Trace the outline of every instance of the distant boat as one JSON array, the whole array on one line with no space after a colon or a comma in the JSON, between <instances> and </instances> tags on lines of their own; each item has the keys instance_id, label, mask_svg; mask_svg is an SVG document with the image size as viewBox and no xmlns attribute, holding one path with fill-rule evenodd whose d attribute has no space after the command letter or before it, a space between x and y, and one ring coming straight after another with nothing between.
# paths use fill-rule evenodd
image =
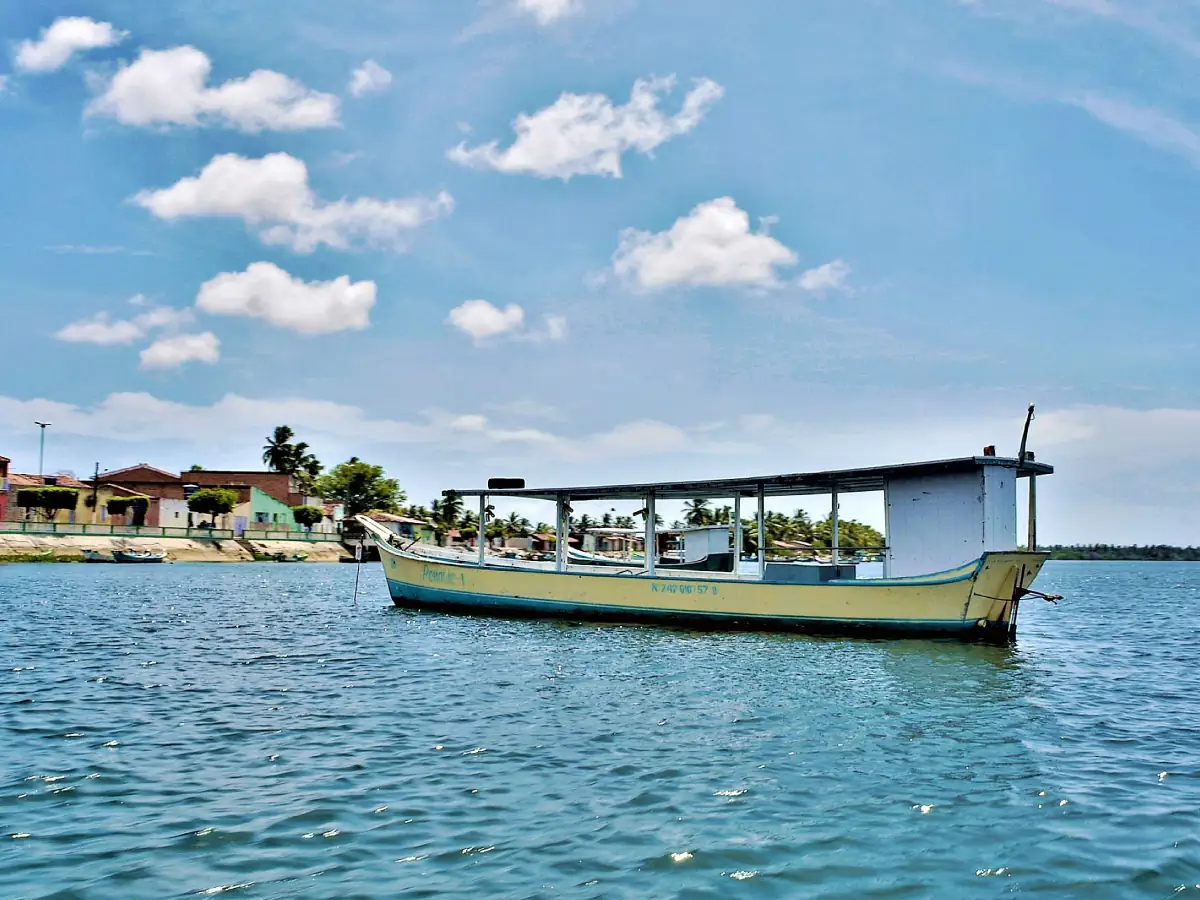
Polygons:
<instances>
[{"instance_id":1,"label":"distant boat","mask_svg":"<svg viewBox=\"0 0 1200 900\"><path fill-rule=\"evenodd\" d=\"M166 557L166 553L154 553L146 551L114 550L112 556L112 562L117 563L163 563Z\"/></svg>"}]
</instances>

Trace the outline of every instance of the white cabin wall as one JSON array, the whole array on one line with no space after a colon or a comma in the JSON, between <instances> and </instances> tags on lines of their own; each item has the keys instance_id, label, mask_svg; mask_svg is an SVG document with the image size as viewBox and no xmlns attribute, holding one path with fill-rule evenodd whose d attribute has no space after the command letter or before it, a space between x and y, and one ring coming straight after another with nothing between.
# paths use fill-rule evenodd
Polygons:
<instances>
[{"instance_id":1,"label":"white cabin wall","mask_svg":"<svg viewBox=\"0 0 1200 900\"><path fill-rule=\"evenodd\" d=\"M959 474L890 479L884 488L889 547L886 572L890 578L928 574L955 568L979 557L985 548L985 504L984 475L978 471ZM1015 533L1015 507L1013 517Z\"/></svg>"},{"instance_id":2,"label":"white cabin wall","mask_svg":"<svg viewBox=\"0 0 1200 900\"><path fill-rule=\"evenodd\" d=\"M983 551L1008 551L1018 548L1017 496L1016 487L1017 481L1016 470L999 466L988 466L983 469L984 492L983 497Z\"/></svg>"}]
</instances>

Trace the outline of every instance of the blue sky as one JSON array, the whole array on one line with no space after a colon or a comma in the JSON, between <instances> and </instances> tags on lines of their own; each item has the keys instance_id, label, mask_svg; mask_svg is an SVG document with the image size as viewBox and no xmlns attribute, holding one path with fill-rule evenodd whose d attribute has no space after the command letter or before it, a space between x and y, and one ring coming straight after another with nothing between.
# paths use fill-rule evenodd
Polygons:
<instances>
[{"instance_id":1,"label":"blue sky","mask_svg":"<svg viewBox=\"0 0 1200 900\"><path fill-rule=\"evenodd\" d=\"M0 285L7 337L0 361L0 450L22 472L36 469L36 418L51 419L47 469L157 465L254 466L269 428L288 422L331 464L354 454L384 464L418 501L500 472L546 484L784 472L976 453L987 442L1014 453L1025 405L1039 403L1031 447L1060 470L1041 490L1043 539L1200 543L1200 364L1195 296L1200 285L1200 3L1145 0L1056 0L729 2L713 0L452 0L435 2L220 0L27 2L1 8ZM847 511L878 521L877 502L865 499Z\"/></svg>"}]
</instances>

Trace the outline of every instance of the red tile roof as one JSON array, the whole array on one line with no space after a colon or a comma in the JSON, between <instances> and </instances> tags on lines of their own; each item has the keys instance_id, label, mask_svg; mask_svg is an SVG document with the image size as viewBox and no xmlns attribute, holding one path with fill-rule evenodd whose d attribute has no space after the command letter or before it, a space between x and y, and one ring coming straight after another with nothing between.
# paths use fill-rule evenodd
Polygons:
<instances>
[{"instance_id":1,"label":"red tile roof","mask_svg":"<svg viewBox=\"0 0 1200 900\"><path fill-rule=\"evenodd\" d=\"M145 463L140 463L135 465L122 468L101 473L104 477L110 477L127 473L140 469L144 469L163 477L166 481L177 482L181 480L179 475L158 468Z\"/></svg>"},{"instance_id":2,"label":"red tile roof","mask_svg":"<svg viewBox=\"0 0 1200 900\"><path fill-rule=\"evenodd\" d=\"M26 474L10 473L9 478L11 488L44 486L44 476ZM49 476L56 477L56 486L75 488L86 488L84 484L72 476L67 475Z\"/></svg>"}]
</instances>

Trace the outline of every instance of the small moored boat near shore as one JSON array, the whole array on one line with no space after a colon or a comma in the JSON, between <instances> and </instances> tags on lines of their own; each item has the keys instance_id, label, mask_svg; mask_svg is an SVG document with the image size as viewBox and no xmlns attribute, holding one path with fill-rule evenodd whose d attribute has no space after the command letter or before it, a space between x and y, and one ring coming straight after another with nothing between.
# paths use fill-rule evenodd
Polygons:
<instances>
[{"instance_id":1,"label":"small moored boat near shore","mask_svg":"<svg viewBox=\"0 0 1200 900\"><path fill-rule=\"evenodd\" d=\"M1030 588L1048 554L1018 548L1017 479L1027 479L1031 504L1027 546L1036 547L1036 478L1054 471L1025 452L1023 439L1019 459L997 457L990 446L979 456L880 467L709 481L529 489L511 479L493 479L487 488L444 492L479 499L481 521L487 519L489 497L537 499L556 503L559 535L565 533L571 501L634 500L644 504L647 546L655 547L655 503L667 499L734 498L733 547L742 547L741 499L755 497L761 535L767 497L831 495L832 549L829 563L770 562L760 544L754 574L739 573L730 552L729 572L663 570L652 551L637 569L576 564L561 540L553 564L489 557L481 546L475 559L419 543L399 544L393 534L367 517L358 519L378 545L391 597L397 606L462 612L646 622L707 627L865 634L898 634L1006 641L1015 634L1019 601L1030 596L1057 599ZM838 546L838 497L844 493L882 491L886 515L882 578L860 578Z\"/></svg>"}]
</instances>

